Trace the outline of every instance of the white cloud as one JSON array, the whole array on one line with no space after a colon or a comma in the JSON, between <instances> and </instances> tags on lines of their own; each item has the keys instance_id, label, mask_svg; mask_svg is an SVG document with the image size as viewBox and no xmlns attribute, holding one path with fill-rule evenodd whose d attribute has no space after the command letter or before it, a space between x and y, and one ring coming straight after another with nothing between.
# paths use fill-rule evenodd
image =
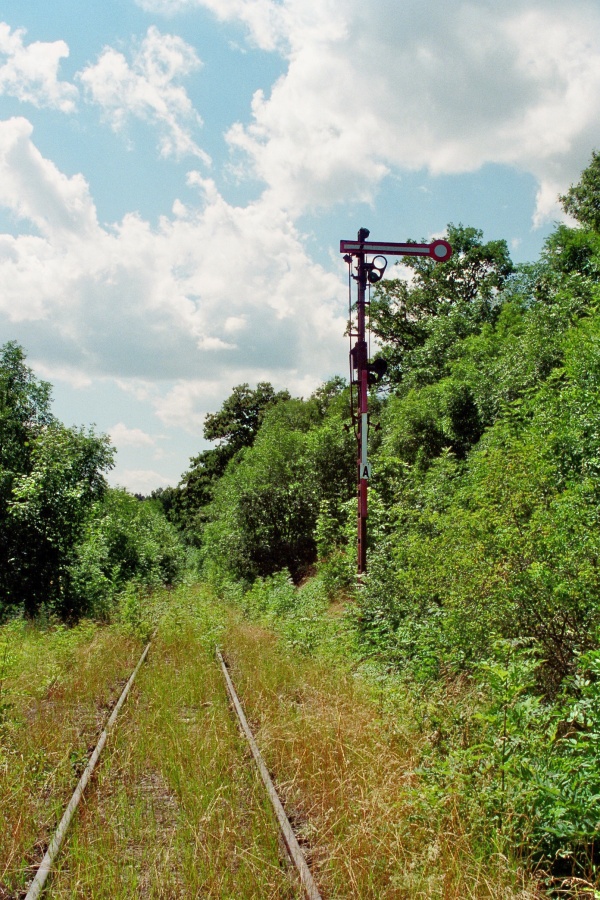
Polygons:
<instances>
[{"instance_id":1,"label":"white cloud","mask_svg":"<svg viewBox=\"0 0 600 900\"><path fill-rule=\"evenodd\" d=\"M121 421L110 428L108 433L112 443L118 447L132 446L137 447L149 446L154 447L157 441L141 429L137 428L130 428Z\"/></svg>"},{"instance_id":2,"label":"white cloud","mask_svg":"<svg viewBox=\"0 0 600 900\"><path fill-rule=\"evenodd\" d=\"M272 50L287 45L288 33L290 29L288 8L289 4L274 2L274 0L136 0L138 6L148 12L171 16L195 7L203 7L209 9L220 21L241 21L247 26L253 43L264 50ZM318 15L319 4L313 4L307 3L309 15ZM322 0L321 5L328 5L328 0Z\"/></svg>"},{"instance_id":3,"label":"white cloud","mask_svg":"<svg viewBox=\"0 0 600 900\"><path fill-rule=\"evenodd\" d=\"M70 178L61 173L51 161L44 158L31 140L33 128L30 122L24 118L17 117L0 122L0 205L11 210L13 214L34 224L41 233L64 239L68 234L91 235L97 228L96 211L86 182L82 175L78 174ZM9 249L5 243L5 252Z\"/></svg>"},{"instance_id":4,"label":"white cloud","mask_svg":"<svg viewBox=\"0 0 600 900\"><path fill-rule=\"evenodd\" d=\"M342 280L311 261L291 220L266 197L242 208L227 203L212 182L191 173L189 182L199 190L197 204L188 204L186 216L163 217L156 228L132 213L109 230L100 226L83 176L68 179L40 154L31 139L31 125L20 118L0 125L0 201L37 227L40 233L0 236L0 328L19 321L19 332L32 357L58 360L72 381L79 370L87 377L111 379L153 408L162 422L200 433L205 412L218 406L238 382L268 380L284 385L290 379L329 375L345 357L345 288Z\"/></svg>"},{"instance_id":5,"label":"white cloud","mask_svg":"<svg viewBox=\"0 0 600 900\"><path fill-rule=\"evenodd\" d=\"M205 416L210 406L210 398L216 398L219 394L219 384L208 384L202 380L189 379L176 383L166 394L156 396L153 404L158 417L163 424L168 427L179 427L191 433L201 434Z\"/></svg>"},{"instance_id":6,"label":"white cloud","mask_svg":"<svg viewBox=\"0 0 600 900\"><path fill-rule=\"evenodd\" d=\"M152 25L134 55L130 66L123 54L111 47L106 47L95 64L87 67L79 73L87 99L101 106L104 115L116 132L122 131L130 118L136 118L157 127L161 136L159 144L161 156L179 159L190 154L209 164L211 160L193 139L191 130L203 124L201 118L195 111L186 90L176 82L201 67L201 62L193 48L178 36L162 34Z\"/></svg>"},{"instance_id":7,"label":"white cloud","mask_svg":"<svg viewBox=\"0 0 600 900\"><path fill-rule=\"evenodd\" d=\"M220 19L245 24L251 42L263 49L276 50L287 59L288 69L268 94L255 93L250 124L234 124L227 136L232 147L248 160L252 170L291 214L349 199L369 200L387 172L424 169L436 175L474 171L486 163L506 164L534 174L539 184L535 224L557 215L556 194L574 180L587 162L592 148L600 143L600 9L596 0L580 0L566 12L563 0L506 0L503 4L473 0L430 6L419 0L380 0L376 9L358 0L137 0L144 8L168 14L203 6Z\"/></svg>"},{"instance_id":8,"label":"white cloud","mask_svg":"<svg viewBox=\"0 0 600 900\"><path fill-rule=\"evenodd\" d=\"M57 381L62 382L76 389L84 389L90 387L93 383L92 379L82 370L72 366L61 364L51 360L34 358L27 361L37 376L48 381L54 385Z\"/></svg>"},{"instance_id":9,"label":"white cloud","mask_svg":"<svg viewBox=\"0 0 600 900\"><path fill-rule=\"evenodd\" d=\"M23 39L26 33L24 29L11 30L8 24L0 21L0 94L14 97L21 101L31 103L38 107L51 107L67 113L74 110L78 94L77 88L72 84L58 80L58 71L61 59L69 57L69 49L65 41L43 42L37 41L25 46Z\"/></svg>"},{"instance_id":10,"label":"white cloud","mask_svg":"<svg viewBox=\"0 0 600 900\"><path fill-rule=\"evenodd\" d=\"M126 486L130 492L148 495L155 489L159 487L165 487L172 483L172 479L166 477L157 471L145 469L135 469L121 468L117 465L113 471L109 473L108 478L109 483L113 486Z\"/></svg>"}]
</instances>

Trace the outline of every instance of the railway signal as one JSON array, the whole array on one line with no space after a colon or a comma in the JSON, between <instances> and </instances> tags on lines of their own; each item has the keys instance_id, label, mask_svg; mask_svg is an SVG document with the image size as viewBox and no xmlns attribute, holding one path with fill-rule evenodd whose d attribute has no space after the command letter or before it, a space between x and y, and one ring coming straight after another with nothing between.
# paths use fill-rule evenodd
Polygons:
<instances>
[{"instance_id":1,"label":"railway signal","mask_svg":"<svg viewBox=\"0 0 600 900\"><path fill-rule=\"evenodd\" d=\"M428 257L437 262L445 262L452 256L452 249L449 243L442 239L427 243L408 243L368 242L369 230L361 227L356 240L340 240L340 251L349 265L355 263L355 272L351 275L357 284L357 328L350 336L357 339L350 352L351 368L351 386L356 383L358 396L357 407L357 454L358 552L357 568L359 577L366 572L366 547L368 504L368 482L371 476L371 464L368 459L367 447L369 423L368 408L368 386L379 382L385 373L385 362L379 359L369 363L366 336L366 284L374 284L381 280L387 265L386 256ZM372 256L371 262L367 261L367 256Z\"/></svg>"}]
</instances>

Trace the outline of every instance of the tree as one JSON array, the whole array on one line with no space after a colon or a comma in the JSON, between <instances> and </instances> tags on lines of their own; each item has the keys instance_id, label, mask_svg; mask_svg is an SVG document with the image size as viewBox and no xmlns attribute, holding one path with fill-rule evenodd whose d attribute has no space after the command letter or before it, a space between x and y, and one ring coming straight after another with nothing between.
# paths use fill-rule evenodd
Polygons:
<instances>
[{"instance_id":1,"label":"tree","mask_svg":"<svg viewBox=\"0 0 600 900\"><path fill-rule=\"evenodd\" d=\"M13 535L15 556L10 560L12 600L21 603L28 614L34 614L42 603L52 604L62 613L70 614L70 595L67 571L75 545L81 536L87 514L94 502L102 496L107 486L103 474L113 466L114 449L110 447L108 438L83 429L67 428L58 422L42 428L30 442L30 470L15 476L10 500L7 505L7 524Z\"/></svg>"},{"instance_id":2,"label":"tree","mask_svg":"<svg viewBox=\"0 0 600 900\"><path fill-rule=\"evenodd\" d=\"M570 187L566 194L559 197L564 210L585 227L600 233L600 153L593 151L591 161L588 166L583 172L578 183Z\"/></svg>"},{"instance_id":3,"label":"tree","mask_svg":"<svg viewBox=\"0 0 600 900\"><path fill-rule=\"evenodd\" d=\"M295 581L300 580L316 560L315 530L322 500L329 500L333 512L341 517L341 506L354 494L356 473L354 436L344 429L341 417L335 408L336 391L330 385L323 394L306 400L292 399L279 403L268 411L254 443L241 456L239 464L229 466L215 488L214 500L207 509L209 519L203 537L203 551L207 575L250 579L256 576L265 576L287 567ZM323 413L321 403L328 394L331 402Z\"/></svg>"},{"instance_id":4,"label":"tree","mask_svg":"<svg viewBox=\"0 0 600 900\"><path fill-rule=\"evenodd\" d=\"M39 433L40 429L54 421L50 408L51 398L51 386L47 383L36 379L32 371L25 364L25 355L23 349L15 342L9 342L0 348L0 480L5 487L10 484L10 473L26 471L29 465L29 440Z\"/></svg>"},{"instance_id":5,"label":"tree","mask_svg":"<svg viewBox=\"0 0 600 900\"><path fill-rule=\"evenodd\" d=\"M86 516L84 527L74 549L68 571L71 600L74 608L83 613L102 614L109 610L117 595L130 582L140 585L155 586L162 583L172 584L176 581L184 565L184 550L176 528L165 518L159 501L148 500L141 502L123 489L110 488L93 505Z\"/></svg>"},{"instance_id":6,"label":"tree","mask_svg":"<svg viewBox=\"0 0 600 900\"><path fill-rule=\"evenodd\" d=\"M32 467L31 454L36 437L54 421L50 410L51 394L50 385L36 379L31 369L26 366L24 350L15 342L9 342L0 348L0 610L6 606L17 605L22 598L22 592L19 588L19 569L22 559L21 555L27 545L20 527L9 516L9 505L16 480L30 472Z\"/></svg>"},{"instance_id":7,"label":"tree","mask_svg":"<svg viewBox=\"0 0 600 900\"><path fill-rule=\"evenodd\" d=\"M396 279L383 281L378 285L371 306L371 328L382 344L381 355L388 361L390 382L399 383L411 375L413 384L431 383L446 373L446 364L457 341L480 330L484 323L493 321L496 315L495 301L497 296L514 270L505 240L482 243L483 233L475 228L449 224L447 230L447 237L453 248L453 255L447 263L440 264L429 258L420 257L408 258L404 264L412 271L410 280Z\"/></svg>"},{"instance_id":8,"label":"tree","mask_svg":"<svg viewBox=\"0 0 600 900\"><path fill-rule=\"evenodd\" d=\"M231 395L226 399L218 412L206 415L204 427L204 437L208 440L219 440L225 444L232 456L242 448L252 444L263 419L267 409L281 401L290 399L290 393L286 390L277 393L269 382L260 382L253 391L246 382L233 388Z\"/></svg>"},{"instance_id":9,"label":"tree","mask_svg":"<svg viewBox=\"0 0 600 900\"><path fill-rule=\"evenodd\" d=\"M82 429L66 429L51 413L51 385L37 379L25 362L25 352L16 342L9 342L0 349L0 608L21 607L31 615L44 603L61 605L68 602L68 584L67 569L74 545L79 537L87 511L106 488L103 473L112 466L113 454L107 438Z\"/></svg>"},{"instance_id":10,"label":"tree","mask_svg":"<svg viewBox=\"0 0 600 900\"><path fill-rule=\"evenodd\" d=\"M191 543L198 543L202 529L206 521L205 509L212 499L216 483L224 474L230 461L242 450L252 445L259 430L267 410L281 402L291 398L287 390L276 392L270 382L260 382L254 390L246 383L236 386L219 411L205 416L204 437L208 440L216 440L220 442L217 446L201 452L190 460L190 467L183 475L176 490L176 496L169 497L169 518L179 526Z\"/></svg>"}]
</instances>

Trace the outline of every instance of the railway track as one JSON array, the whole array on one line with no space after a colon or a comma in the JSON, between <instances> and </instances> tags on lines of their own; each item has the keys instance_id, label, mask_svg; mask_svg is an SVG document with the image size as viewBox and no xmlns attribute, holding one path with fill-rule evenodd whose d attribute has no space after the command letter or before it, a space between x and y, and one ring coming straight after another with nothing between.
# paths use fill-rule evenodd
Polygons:
<instances>
[{"instance_id":1,"label":"railway track","mask_svg":"<svg viewBox=\"0 0 600 900\"><path fill-rule=\"evenodd\" d=\"M321 900L321 896L279 797L276 791L267 768L248 723L224 659L218 647L216 654L221 667L231 701L243 732L250 746L252 754L262 779L279 824L284 842L291 861L297 869L301 882L308 900Z\"/></svg>"},{"instance_id":2,"label":"railway track","mask_svg":"<svg viewBox=\"0 0 600 900\"><path fill-rule=\"evenodd\" d=\"M47 881L58 860L87 787L99 761L103 750L111 733L115 728L119 714L151 649L155 634L145 647L118 700L113 709L65 810L25 896L25 900L37 900L44 895ZM321 900L321 895L281 802L247 721L226 663L220 650L216 648L216 660L221 671L230 701L230 710L236 715L241 730L248 743L278 824L289 859L296 872L304 896L310 900ZM238 851L245 852L242 846Z\"/></svg>"},{"instance_id":3,"label":"railway track","mask_svg":"<svg viewBox=\"0 0 600 900\"><path fill-rule=\"evenodd\" d=\"M95 769L110 732L115 725L118 714L130 691L140 668L145 660L151 645L150 641L144 649L140 658L114 708L67 807L27 893L25 900L36 900L41 895L55 859L60 851L73 817L82 798L87 784Z\"/></svg>"},{"instance_id":4,"label":"railway track","mask_svg":"<svg viewBox=\"0 0 600 900\"><path fill-rule=\"evenodd\" d=\"M444 831L419 792L420 741L425 737L389 718L370 687L327 656L312 658L269 629L247 619L201 588L186 588L172 594L159 610L161 626L126 700L116 711L117 698L140 656L141 645L120 628L85 627L85 633L41 633L2 689L2 702L9 712L0 721L0 900L24 900L28 890L47 900L173 900L197 896L207 900L292 900L319 896L376 900L411 897L483 900L538 897L535 882L474 856L456 818L443 819ZM87 785L60 852L54 854L50 876L40 890L36 873L72 794L103 730L110 730L101 759ZM286 866L282 843L294 846L285 823L279 825L256 767L267 784L269 771L277 773L277 790L309 867L318 877L318 887L312 886L304 865ZM214 650L219 645L228 648L222 665ZM256 737L239 731L249 721ZM106 720L119 714L111 731Z\"/></svg>"}]
</instances>

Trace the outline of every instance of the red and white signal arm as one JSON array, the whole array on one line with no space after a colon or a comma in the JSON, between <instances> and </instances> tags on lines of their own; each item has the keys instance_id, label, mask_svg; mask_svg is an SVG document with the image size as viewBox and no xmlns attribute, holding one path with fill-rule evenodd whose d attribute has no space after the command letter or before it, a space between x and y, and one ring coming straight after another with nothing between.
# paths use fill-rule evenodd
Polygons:
<instances>
[{"instance_id":1,"label":"red and white signal arm","mask_svg":"<svg viewBox=\"0 0 600 900\"><path fill-rule=\"evenodd\" d=\"M429 257L438 262L446 262L452 255L452 248L448 241L440 238L430 243L405 243L375 242L352 240L340 240L340 252L355 255L361 255L365 254L386 256L393 255L423 257Z\"/></svg>"}]
</instances>

